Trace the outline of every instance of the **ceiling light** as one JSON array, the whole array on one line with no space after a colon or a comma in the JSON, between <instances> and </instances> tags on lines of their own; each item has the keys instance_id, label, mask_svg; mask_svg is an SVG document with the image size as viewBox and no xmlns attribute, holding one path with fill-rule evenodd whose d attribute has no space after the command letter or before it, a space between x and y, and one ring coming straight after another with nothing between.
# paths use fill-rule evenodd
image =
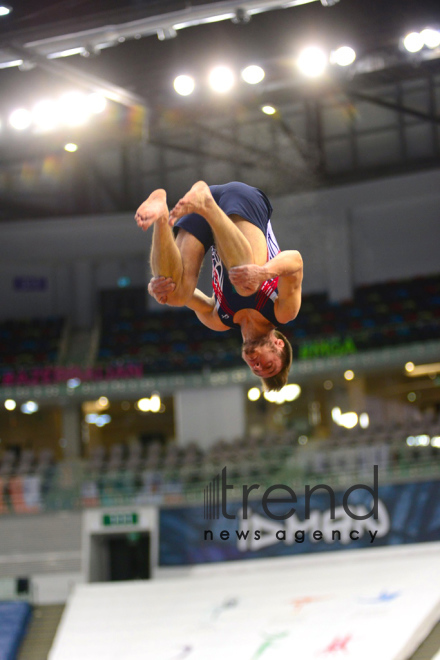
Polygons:
<instances>
[{"instance_id":1,"label":"ceiling light","mask_svg":"<svg viewBox=\"0 0 440 660\"><path fill-rule=\"evenodd\" d=\"M8 68L17 67L21 66L23 63L23 59L18 59L20 60L14 60L0 63L0 69L4 69Z\"/></svg>"},{"instance_id":2,"label":"ceiling light","mask_svg":"<svg viewBox=\"0 0 440 660\"><path fill-rule=\"evenodd\" d=\"M355 375L353 371L351 370L346 370L344 374L344 378L348 381L349 381L353 380Z\"/></svg>"},{"instance_id":3,"label":"ceiling light","mask_svg":"<svg viewBox=\"0 0 440 660\"><path fill-rule=\"evenodd\" d=\"M297 66L304 75L311 78L315 78L321 76L325 71L327 64L327 56L322 49L312 46L303 50L300 54L297 61Z\"/></svg>"},{"instance_id":4,"label":"ceiling light","mask_svg":"<svg viewBox=\"0 0 440 660\"><path fill-rule=\"evenodd\" d=\"M55 127L58 121L58 115L56 103L46 100L38 103L34 108L32 112L32 119L38 129L43 130L49 130Z\"/></svg>"},{"instance_id":5,"label":"ceiling light","mask_svg":"<svg viewBox=\"0 0 440 660\"><path fill-rule=\"evenodd\" d=\"M88 107L86 98L83 94L76 92L71 92L61 97L58 104L58 108L62 122L70 126L75 126L83 124L88 119L90 111Z\"/></svg>"},{"instance_id":6,"label":"ceiling light","mask_svg":"<svg viewBox=\"0 0 440 660\"><path fill-rule=\"evenodd\" d=\"M179 95L186 96L190 95L194 91L195 85L195 81L191 76L187 75L178 75L174 80L173 86L175 90Z\"/></svg>"},{"instance_id":7,"label":"ceiling light","mask_svg":"<svg viewBox=\"0 0 440 660\"><path fill-rule=\"evenodd\" d=\"M161 406L161 400L159 395L155 394L153 394L150 399L150 408L151 412L155 413L160 411Z\"/></svg>"},{"instance_id":8,"label":"ceiling light","mask_svg":"<svg viewBox=\"0 0 440 660\"><path fill-rule=\"evenodd\" d=\"M250 65L242 71L241 75L244 81L249 84L257 84L261 82L265 76L265 72L260 66L256 65Z\"/></svg>"},{"instance_id":9,"label":"ceiling light","mask_svg":"<svg viewBox=\"0 0 440 660\"><path fill-rule=\"evenodd\" d=\"M417 396L415 392L409 392L407 396L408 401L412 403L413 402L416 400Z\"/></svg>"},{"instance_id":10,"label":"ceiling light","mask_svg":"<svg viewBox=\"0 0 440 660\"><path fill-rule=\"evenodd\" d=\"M276 114L277 111L276 108L270 105L266 105L261 107L262 112L267 115L272 115Z\"/></svg>"},{"instance_id":11,"label":"ceiling light","mask_svg":"<svg viewBox=\"0 0 440 660\"><path fill-rule=\"evenodd\" d=\"M142 398L137 402L137 406L140 411L145 412L149 412L151 409L150 399L148 398Z\"/></svg>"},{"instance_id":12,"label":"ceiling light","mask_svg":"<svg viewBox=\"0 0 440 660\"><path fill-rule=\"evenodd\" d=\"M249 400L252 401L257 401L260 397L261 396L261 392L259 388L258 387L254 387L249 389L247 395Z\"/></svg>"},{"instance_id":13,"label":"ceiling light","mask_svg":"<svg viewBox=\"0 0 440 660\"><path fill-rule=\"evenodd\" d=\"M72 153L76 152L78 149L78 145L74 143L67 143L64 147L65 151Z\"/></svg>"},{"instance_id":14,"label":"ceiling light","mask_svg":"<svg viewBox=\"0 0 440 660\"><path fill-rule=\"evenodd\" d=\"M4 402L4 407L9 411L13 411L16 407L16 403L14 400L10 399L9 399Z\"/></svg>"},{"instance_id":15,"label":"ceiling light","mask_svg":"<svg viewBox=\"0 0 440 660\"><path fill-rule=\"evenodd\" d=\"M405 48L408 52L413 53L420 51L424 45L424 40L421 34L416 32L412 32L406 36L403 40L403 44Z\"/></svg>"},{"instance_id":16,"label":"ceiling light","mask_svg":"<svg viewBox=\"0 0 440 660\"><path fill-rule=\"evenodd\" d=\"M437 48L440 44L440 31L428 28L423 30L420 34L424 42L425 46L431 49Z\"/></svg>"},{"instance_id":17,"label":"ceiling light","mask_svg":"<svg viewBox=\"0 0 440 660\"><path fill-rule=\"evenodd\" d=\"M98 114L102 113L105 109L107 105L107 99L102 94L96 93L91 93L87 98L87 107L90 113L94 114Z\"/></svg>"},{"instance_id":18,"label":"ceiling light","mask_svg":"<svg viewBox=\"0 0 440 660\"><path fill-rule=\"evenodd\" d=\"M413 377L440 373L440 362L435 363L416 365L412 363L408 363L404 366L408 376Z\"/></svg>"},{"instance_id":19,"label":"ceiling light","mask_svg":"<svg viewBox=\"0 0 440 660\"><path fill-rule=\"evenodd\" d=\"M67 387L70 389L74 389L80 386L81 384L81 380L78 378L72 378L68 380L67 381Z\"/></svg>"},{"instance_id":20,"label":"ceiling light","mask_svg":"<svg viewBox=\"0 0 440 660\"><path fill-rule=\"evenodd\" d=\"M331 53L330 60L331 63L336 64L343 67L348 66L354 62L356 58L356 54L353 48L346 46L342 46L336 50Z\"/></svg>"},{"instance_id":21,"label":"ceiling light","mask_svg":"<svg viewBox=\"0 0 440 660\"><path fill-rule=\"evenodd\" d=\"M9 119L9 122L12 127L17 130L25 130L30 126L31 122L31 114L26 110L21 108L12 112Z\"/></svg>"},{"instance_id":22,"label":"ceiling light","mask_svg":"<svg viewBox=\"0 0 440 660\"><path fill-rule=\"evenodd\" d=\"M38 411L39 407L37 403L33 401L29 401L21 405L21 411L26 414L32 414Z\"/></svg>"},{"instance_id":23,"label":"ceiling light","mask_svg":"<svg viewBox=\"0 0 440 660\"><path fill-rule=\"evenodd\" d=\"M223 66L219 66L212 70L209 76L209 83L211 87L215 92L220 93L225 93L231 90L235 82L234 77L232 70L227 67Z\"/></svg>"},{"instance_id":24,"label":"ceiling light","mask_svg":"<svg viewBox=\"0 0 440 660\"><path fill-rule=\"evenodd\" d=\"M0 5L0 17L8 15L12 10L12 9L10 6L6 5Z\"/></svg>"},{"instance_id":25,"label":"ceiling light","mask_svg":"<svg viewBox=\"0 0 440 660\"><path fill-rule=\"evenodd\" d=\"M369 415L366 413L361 413L359 417L359 423L362 429L368 428L369 424Z\"/></svg>"}]
</instances>

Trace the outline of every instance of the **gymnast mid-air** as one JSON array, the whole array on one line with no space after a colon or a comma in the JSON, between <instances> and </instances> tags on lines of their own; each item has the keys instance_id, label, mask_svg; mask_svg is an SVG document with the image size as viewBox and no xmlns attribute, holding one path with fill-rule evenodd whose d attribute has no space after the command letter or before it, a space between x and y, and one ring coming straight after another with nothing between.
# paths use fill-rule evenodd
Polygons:
<instances>
[{"instance_id":1,"label":"gymnast mid-air","mask_svg":"<svg viewBox=\"0 0 440 660\"><path fill-rule=\"evenodd\" d=\"M288 341L276 327L295 319L300 309L303 266L301 255L295 250L280 251L270 221L272 210L269 200L263 192L246 184L238 182L209 186L200 180L191 188L169 213L164 189L155 190L139 207L135 216L138 226L145 231L154 223L151 254L151 267L153 275L148 287L149 292L158 302L172 306L186 306L194 311L201 322L212 330L221 331L239 327L243 338L242 357L254 374L261 378L266 390L279 390L286 384L292 360L292 349ZM210 299L196 287L204 256L210 247L212 251L212 273L213 295Z\"/></svg>"}]
</instances>

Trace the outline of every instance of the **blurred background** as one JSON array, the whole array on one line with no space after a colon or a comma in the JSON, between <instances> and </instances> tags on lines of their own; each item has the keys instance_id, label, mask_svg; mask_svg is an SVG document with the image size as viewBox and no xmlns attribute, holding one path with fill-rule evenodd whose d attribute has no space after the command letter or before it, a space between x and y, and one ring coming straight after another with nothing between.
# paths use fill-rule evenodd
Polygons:
<instances>
[{"instance_id":1,"label":"blurred background","mask_svg":"<svg viewBox=\"0 0 440 660\"><path fill-rule=\"evenodd\" d=\"M366 3L359 0L245 1L43 0L37 5L21 0L0 7L0 609L3 607L3 644L11 659L47 658L67 598L87 598L87 583L152 580L188 575L190 565L314 554L369 546L367 528L378 532L375 545L398 547L440 540L440 13L437 1ZM282 329L293 344L294 358L288 384L280 393L268 395L240 358L241 333L216 333L202 326L191 311L160 306L147 295L151 233L141 233L133 219L136 208L156 188L166 188L171 207L198 179L210 184L243 181L265 191L274 207L272 222L281 249L299 249L304 261L303 305L297 318ZM355 483L373 484L373 466L378 464L381 507L380 521L370 521L358 545L349 540L256 545L219 541L227 520L204 521L204 487L227 466L229 481L235 484L230 508L240 516L241 485L287 483L300 495L306 484L329 483L340 498ZM440 646L435 606L426 612L426 632L380 658L432 658ZM159 638L155 649L127 651L117 657L203 658L219 641L165 649ZM52 660L78 656L67 654L60 627ZM209 294L211 266L208 254L198 286ZM259 657L251 642L235 651L237 659ZM361 660L360 652L340 641L335 652ZM203 540L204 529L212 529L216 538L209 547ZM93 657L114 657L96 642ZM326 498L316 500L316 513L329 508ZM83 656L91 646L84 642L72 652ZM263 525L258 502L251 504Z\"/></svg>"}]
</instances>

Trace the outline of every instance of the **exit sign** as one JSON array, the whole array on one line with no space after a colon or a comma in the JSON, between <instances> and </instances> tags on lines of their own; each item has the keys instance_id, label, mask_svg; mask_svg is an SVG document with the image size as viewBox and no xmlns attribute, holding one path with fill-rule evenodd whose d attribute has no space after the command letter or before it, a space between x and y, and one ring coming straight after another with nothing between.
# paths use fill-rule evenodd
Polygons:
<instances>
[{"instance_id":1,"label":"exit sign","mask_svg":"<svg viewBox=\"0 0 440 660\"><path fill-rule=\"evenodd\" d=\"M123 526L138 525L138 513L119 513L117 514L105 514L103 517L103 526Z\"/></svg>"}]
</instances>

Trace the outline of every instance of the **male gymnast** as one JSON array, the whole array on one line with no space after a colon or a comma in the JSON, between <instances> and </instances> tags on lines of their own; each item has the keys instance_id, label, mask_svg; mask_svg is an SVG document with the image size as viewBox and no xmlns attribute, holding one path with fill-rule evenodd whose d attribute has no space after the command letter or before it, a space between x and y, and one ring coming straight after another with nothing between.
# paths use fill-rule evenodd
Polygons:
<instances>
[{"instance_id":1,"label":"male gymnast","mask_svg":"<svg viewBox=\"0 0 440 660\"><path fill-rule=\"evenodd\" d=\"M155 190L139 207L135 216L138 226L145 231L154 223L151 256L152 279L148 287L149 292L158 302L172 306L186 306L194 311L201 322L212 330L223 331L235 327L240 329L243 338L242 357L254 374L262 378L264 389L278 391L286 384L292 360L292 349L288 341L276 327L296 318L300 308L303 267L301 255L295 250L280 251L271 226L272 207L266 195L260 190L239 182L210 186L199 180L169 213L164 189ZM213 295L211 299L195 287L205 254L212 247L212 269Z\"/></svg>"}]
</instances>

